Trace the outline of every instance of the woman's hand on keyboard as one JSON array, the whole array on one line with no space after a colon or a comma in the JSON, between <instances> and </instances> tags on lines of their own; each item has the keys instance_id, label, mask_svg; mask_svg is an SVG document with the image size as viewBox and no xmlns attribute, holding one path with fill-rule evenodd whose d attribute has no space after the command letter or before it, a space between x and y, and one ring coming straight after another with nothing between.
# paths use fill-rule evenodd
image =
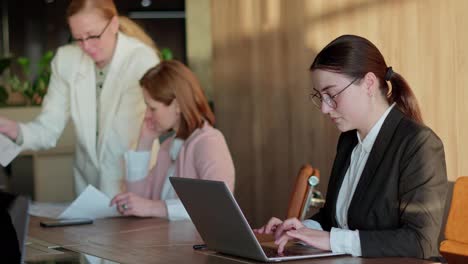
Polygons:
<instances>
[{"instance_id":1,"label":"woman's hand on keyboard","mask_svg":"<svg viewBox=\"0 0 468 264\"><path fill-rule=\"evenodd\" d=\"M296 218L291 218L284 221L281 220L275 217L272 217L267 223L267 224L257 229L254 229L254 232L261 234L274 234L275 240L279 239L281 236L285 234L285 232L292 230L296 230L304 227L304 225Z\"/></svg>"},{"instance_id":2,"label":"woman's hand on keyboard","mask_svg":"<svg viewBox=\"0 0 468 264\"><path fill-rule=\"evenodd\" d=\"M283 253L284 248L288 241L293 239L297 239L306 243L307 244L322 250L331 250L330 241L330 233L326 231L316 230L310 229L306 227L302 227L295 230L289 230L284 233L280 238L275 240L275 242L278 246L278 253Z\"/></svg>"}]
</instances>

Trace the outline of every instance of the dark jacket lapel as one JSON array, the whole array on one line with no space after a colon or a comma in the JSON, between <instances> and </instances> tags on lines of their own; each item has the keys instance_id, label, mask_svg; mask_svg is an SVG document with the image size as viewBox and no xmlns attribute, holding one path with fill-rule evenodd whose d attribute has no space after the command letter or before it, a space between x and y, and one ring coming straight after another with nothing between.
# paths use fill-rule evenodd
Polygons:
<instances>
[{"instance_id":1,"label":"dark jacket lapel","mask_svg":"<svg viewBox=\"0 0 468 264\"><path fill-rule=\"evenodd\" d=\"M401 119L403 118L403 113L395 106L391 111L385 120L375 141L372 148L365 166L361 175L360 180L357 186L352 199L348 212L348 218L349 216L349 212L354 212L359 206L361 200L366 193L369 185L372 181L377 169L379 166L382 160Z\"/></svg>"},{"instance_id":2,"label":"dark jacket lapel","mask_svg":"<svg viewBox=\"0 0 468 264\"><path fill-rule=\"evenodd\" d=\"M330 203L331 207L331 220L332 226L337 226L335 215L336 217L336 203L338 196L339 191L341 187L343 180L350 163L351 154L358 141L357 142L356 130L352 130L341 134L338 145L337 152L332 171L329 186L328 188L326 201Z\"/></svg>"}]
</instances>

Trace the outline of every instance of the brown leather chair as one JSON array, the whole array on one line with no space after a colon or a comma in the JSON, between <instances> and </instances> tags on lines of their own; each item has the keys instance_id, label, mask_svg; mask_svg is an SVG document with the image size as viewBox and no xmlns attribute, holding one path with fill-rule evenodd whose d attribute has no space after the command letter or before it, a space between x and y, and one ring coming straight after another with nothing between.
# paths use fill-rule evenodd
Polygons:
<instances>
[{"instance_id":1,"label":"brown leather chair","mask_svg":"<svg viewBox=\"0 0 468 264\"><path fill-rule=\"evenodd\" d=\"M440 252L448 262L450 264L468 263L468 177L459 177L455 183L450 209L445 230L445 239L440 246Z\"/></svg>"},{"instance_id":2,"label":"brown leather chair","mask_svg":"<svg viewBox=\"0 0 468 264\"><path fill-rule=\"evenodd\" d=\"M319 170L314 168L311 165L307 164L302 166L298 174L296 179L295 186L291 195L287 217L289 218L295 217L302 221L305 216L310 206L320 207L324 202L323 198L320 192L314 189L318 184L320 180L320 174Z\"/></svg>"}]
</instances>

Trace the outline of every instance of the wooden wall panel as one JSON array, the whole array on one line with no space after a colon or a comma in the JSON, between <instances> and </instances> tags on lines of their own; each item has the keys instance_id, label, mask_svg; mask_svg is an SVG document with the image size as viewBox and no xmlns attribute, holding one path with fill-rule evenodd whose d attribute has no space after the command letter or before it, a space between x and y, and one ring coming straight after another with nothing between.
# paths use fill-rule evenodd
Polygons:
<instances>
[{"instance_id":1,"label":"wooden wall panel","mask_svg":"<svg viewBox=\"0 0 468 264\"><path fill-rule=\"evenodd\" d=\"M213 54L213 91L219 127L225 135L234 158L237 178L236 195L249 220L254 224L260 224L272 215L284 217L295 174L302 163L309 162L320 169L323 177L321 190L325 191L335 151L338 132L332 123L317 111L307 97L311 89L308 68L317 52L333 39L342 34L357 34L367 38L377 45L390 65L407 79L419 100L425 121L442 139L445 145L449 179L454 180L460 175L468 175L468 93L465 87L468 82L467 15L468 1L460 0L442 1L434 0L263 0L211 0Z\"/></svg>"}]
</instances>

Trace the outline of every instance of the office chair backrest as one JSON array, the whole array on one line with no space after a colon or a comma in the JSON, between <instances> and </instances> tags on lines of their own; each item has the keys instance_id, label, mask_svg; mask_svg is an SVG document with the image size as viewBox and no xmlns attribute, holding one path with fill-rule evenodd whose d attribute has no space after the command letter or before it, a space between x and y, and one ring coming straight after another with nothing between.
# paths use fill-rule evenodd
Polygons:
<instances>
[{"instance_id":1,"label":"office chair backrest","mask_svg":"<svg viewBox=\"0 0 468 264\"><path fill-rule=\"evenodd\" d=\"M446 226L445 229L445 240L441 242L440 250L441 254L448 260L448 263L468 263L468 185L468 177L459 177L456 182L454 187L453 194Z\"/></svg>"},{"instance_id":2,"label":"office chair backrest","mask_svg":"<svg viewBox=\"0 0 468 264\"><path fill-rule=\"evenodd\" d=\"M301 168L296 178L295 186L292 192L288 210L287 218L295 217L301 220L305 217L305 214L310 206L310 202L312 198L312 193L315 186L319 183L320 175L319 170L315 169L309 164L304 164Z\"/></svg>"}]
</instances>

